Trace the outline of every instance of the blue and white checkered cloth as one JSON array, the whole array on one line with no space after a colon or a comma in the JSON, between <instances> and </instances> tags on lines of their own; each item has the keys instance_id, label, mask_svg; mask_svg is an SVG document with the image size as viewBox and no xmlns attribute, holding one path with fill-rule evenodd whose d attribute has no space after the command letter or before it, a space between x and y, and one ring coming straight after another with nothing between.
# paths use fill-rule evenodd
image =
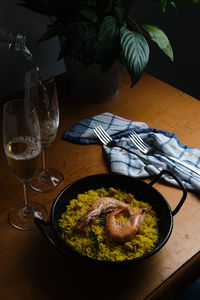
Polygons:
<instances>
[{"instance_id":1,"label":"blue and white checkered cloth","mask_svg":"<svg viewBox=\"0 0 200 300\"><path fill-rule=\"evenodd\" d=\"M198 149L181 144L177 136L170 132L158 129L151 128L146 124L142 122L134 122L107 112L82 120L77 123L64 133L63 139L69 141L76 143L88 144L99 143L98 139L93 131L94 127L101 125L112 138L116 140L118 144L129 149L135 153L130 153L117 147L110 148L106 146L103 146L109 158L111 171L116 173L123 174L134 177L145 178L159 173L163 169L169 169L180 179L187 189L200 192L200 176L189 170L169 160L161 155L152 156L148 155L143 155L144 159L136 155L142 153L136 149L128 137L128 135L134 131L139 134L142 139L148 144L154 145L158 149L164 154L172 156L189 163L193 166L200 168L200 150ZM162 176L166 181L171 184L177 185L176 181L172 178L168 176Z\"/></svg>"}]
</instances>

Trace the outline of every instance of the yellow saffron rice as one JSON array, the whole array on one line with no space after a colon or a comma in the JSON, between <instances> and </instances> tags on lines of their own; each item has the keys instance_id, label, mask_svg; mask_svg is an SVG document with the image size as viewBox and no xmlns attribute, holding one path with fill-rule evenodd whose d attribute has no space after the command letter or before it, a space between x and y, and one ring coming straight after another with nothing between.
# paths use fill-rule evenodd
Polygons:
<instances>
[{"instance_id":1,"label":"yellow saffron rice","mask_svg":"<svg viewBox=\"0 0 200 300\"><path fill-rule=\"evenodd\" d=\"M146 202L137 201L132 194L124 192L119 189L115 189L111 187L107 190L103 188L95 190L90 190L82 194L78 194L77 199L72 199L66 207L66 211L64 212L59 220L59 226L62 230L62 238L78 252L86 256L99 260L115 261L130 260L144 255L153 250L158 240L158 234L157 217L155 211L153 211L150 205ZM101 216L96 220L92 220L82 231L77 229L76 225L81 216L85 214L89 210L92 203L99 198L104 196L111 197L126 203L134 210L138 210L140 208L149 208L149 212L145 216L144 220L141 225L137 233L130 242L120 244L113 241L108 237L105 231L105 216ZM121 216L121 220L125 217Z\"/></svg>"}]
</instances>

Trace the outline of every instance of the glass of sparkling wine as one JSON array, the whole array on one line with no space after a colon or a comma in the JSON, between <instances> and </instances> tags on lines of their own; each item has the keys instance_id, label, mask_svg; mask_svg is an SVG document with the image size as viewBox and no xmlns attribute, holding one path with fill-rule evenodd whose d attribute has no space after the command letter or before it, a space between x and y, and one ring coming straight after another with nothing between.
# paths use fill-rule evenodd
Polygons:
<instances>
[{"instance_id":1,"label":"glass of sparkling wine","mask_svg":"<svg viewBox=\"0 0 200 300\"><path fill-rule=\"evenodd\" d=\"M12 172L23 184L25 201L21 203L12 209L9 214L9 221L15 228L23 230L31 230L35 228L34 217L38 217L45 220L47 219L47 212L44 206L36 202L29 201L29 196L28 192L29 186L29 182L35 174L38 167L39 158L41 151L40 131L38 117L34 105L30 102L23 99L15 99L4 104L3 111L3 144L9 167Z\"/></svg>"},{"instance_id":2,"label":"glass of sparkling wine","mask_svg":"<svg viewBox=\"0 0 200 300\"><path fill-rule=\"evenodd\" d=\"M30 184L33 189L39 192L49 192L54 190L60 187L64 181L64 177L62 173L56 169L48 168L47 165L46 148L49 147L54 140L56 136L59 124L59 110L57 92L55 80L53 76L49 72L45 70L40 70L37 68L26 73L25 78L25 98L32 101L35 105L38 116L40 126L41 138L43 165L38 174L31 180Z\"/></svg>"}]
</instances>

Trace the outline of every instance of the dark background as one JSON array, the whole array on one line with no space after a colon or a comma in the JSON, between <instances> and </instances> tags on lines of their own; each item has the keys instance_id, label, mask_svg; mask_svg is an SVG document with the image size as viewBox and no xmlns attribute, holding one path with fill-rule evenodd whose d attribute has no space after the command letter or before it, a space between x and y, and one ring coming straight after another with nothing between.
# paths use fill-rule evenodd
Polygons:
<instances>
[{"instance_id":1,"label":"dark background","mask_svg":"<svg viewBox=\"0 0 200 300\"><path fill-rule=\"evenodd\" d=\"M169 7L164 15L160 1L142 0L134 0L130 14L135 20L140 20L154 24L161 28L167 35L171 43L174 53L175 62L171 62L169 58L154 44L150 42L150 56L149 63L146 69L147 72L175 87L199 99L200 100L199 76L200 63L200 59L199 55L200 51L199 35L200 15L200 4L196 4L180 3L177 16L174 16L173 10ZM15 31L26 35L29 48L35 56L37 62L40 67L49 69L53 75L57 75L65 71L65 67L63 61L56 62L59 51L59 43L57 38L37 44L38 39L45 30L49 22L48 18L35 13L17 5L21 0L0 0L0 27L9 29L11 31ZM31 67L22 56L10 52L1 48L0 51L0 63L1 67L0 74L0 81L1 85L0 92L0 97L6 96L24 88L24 78L25 74Z\"/></svg>"},{"instance_id":2,"label":"dark background","mask_svg":"<svg viewBox=\"0 0 200 300\"><path fill-rule=\"evenodd\" d=\"M180 3L178 6L178 14L174 15L174 10L169 6L164 14L162 10L160 3L147 0L146 1L142 0L135 3L133 2L132 8L130 14L135 20L140 20L149 22L161 28L168 37L172 46L174 54L174 62L171 61L157 46L152 43L150 44L150 56L149 63L146 69L147 72L175 87L199 99L200 101L199 73L200 67L200 44L199 40L200 36L198 31L200 27L200 3Z\"/></svg>"}]
</instances>

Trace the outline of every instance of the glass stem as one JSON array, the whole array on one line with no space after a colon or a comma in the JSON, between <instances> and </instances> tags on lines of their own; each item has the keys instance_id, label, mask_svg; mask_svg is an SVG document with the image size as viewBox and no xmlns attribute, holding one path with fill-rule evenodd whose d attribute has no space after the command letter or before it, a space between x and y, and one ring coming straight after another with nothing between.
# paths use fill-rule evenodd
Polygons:
<instances>
[{"instance_id":1,"label":"glass stem","mask_svg":"<svg viewBox=\"0 0 200 300\"><path fill-rule=\"evenodd\" d=\"M47 166L47 162L46 149L44 148L42 148L42 153L43 167L43 171L41 175L41 177L43 180L47 180L51 178L48 171Z\"/></svg>"},{"instance_id":2,"label":"glass stem","mask_svg":"<svg viewBox=\"0 0 200 300\"><path fill-rule=\"evenodd\" d=\"M46 170L47 168L47 159L46 152L44 148L42 148L42 153L43 165L43 169Z\"/></svg>"},{"instance_id":3,"label":"glass stem","mask_svg":"<svg viewBox=\"0 0 200 300\"><path fill-rule=\"evenodd\" d=\"M25 203L25 207L23 209L23 214L24 216L29 215L33 213L33 211L29 203L29 188L28 183L24 182L23 182L24 198Z\"/></svg>"}]
</instances>

